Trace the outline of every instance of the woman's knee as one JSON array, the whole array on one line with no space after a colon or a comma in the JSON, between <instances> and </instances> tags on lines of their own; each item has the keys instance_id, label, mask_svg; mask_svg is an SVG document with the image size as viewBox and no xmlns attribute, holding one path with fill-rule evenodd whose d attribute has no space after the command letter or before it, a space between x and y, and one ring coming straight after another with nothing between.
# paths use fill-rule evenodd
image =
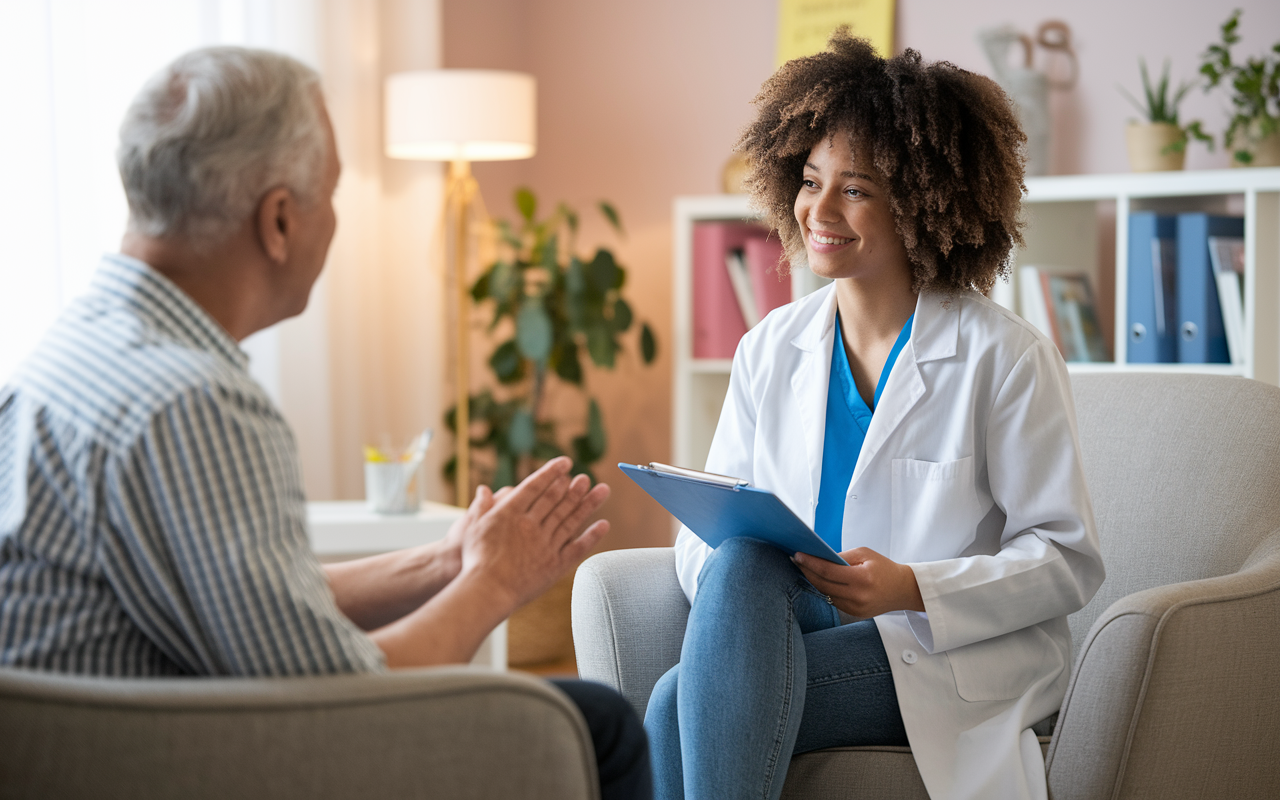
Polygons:
<instances>
[{"instance_id":1,"label":"woman's knee","mask_svg":"<svg viewBox=\"0 0 1280 800\"><path fill-rule=\"evenodd\" d=\"M650 725L651 718L654 722L669 720L673 722L676 718L676 708L678 683L679 663L658 679L650 695L644 719L646 727Z\"/></svg>"},{"instance_id":2,"label":"woman's knee","mask_svg":"<svg viewBox=\"0 0 1280 800\"><path fill-rule=\"evenodd\" d=\"M745 584L764 585L778 581L789 586L801 575L786 552L761 541L742 537L735 537L726 540L719 545L709 558L699 578L699 592L719 579L727 580L731 585L739 587Z\"/></svg>"}]
</instances>

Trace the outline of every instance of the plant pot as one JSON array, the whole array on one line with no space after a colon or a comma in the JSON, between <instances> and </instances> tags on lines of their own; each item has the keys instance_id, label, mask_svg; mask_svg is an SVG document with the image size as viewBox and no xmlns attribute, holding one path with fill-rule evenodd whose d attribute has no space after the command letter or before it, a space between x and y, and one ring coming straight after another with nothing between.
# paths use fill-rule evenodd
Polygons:
<instances>
[{"instance_id":1,"label":"plant pot","mask_svg":"<svg viewBox=\"0 0 1280 800\"><path fill-rule=\"evenodd\" d=\"M1130 123L1126 130L1126 137L1131 170L1135 172L1143 172L1177 170L1183 169L1185 161L1185 145L1176 152L1163 152L1168 147L1179 142L1185 142L1185 134L1178 126L1168 123Z\"/></svg>"},{"instance_id":2,"label":"plant pot","mask_svg":"<svg viewBox=\"0 0 1280 800\"><path fill-rule=\"evenodd\" d=\"M1280 129L1260 139L1247 138L1243 144L1237 144L1238 138L1233 141L1230 149L1232 153L1231 167L1273 167L1280 166ZM1235 150L1245 150L1251 153L1253 157L1249 163L1242 163L1234 157Z\"/></svg>"}]
</instances>

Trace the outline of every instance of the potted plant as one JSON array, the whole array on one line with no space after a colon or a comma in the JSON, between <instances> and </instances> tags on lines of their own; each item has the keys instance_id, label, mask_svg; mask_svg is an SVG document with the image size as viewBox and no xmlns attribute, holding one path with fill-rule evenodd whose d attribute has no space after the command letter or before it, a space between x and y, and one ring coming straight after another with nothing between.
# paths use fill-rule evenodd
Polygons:
<instances>
[{"instance_id":1,"label":"potted plant","mask_svg":"<svg viewBox=\"0 0 1280 800\"><path fill-rule=\"evenodd\" d=\"M1280 41L1261 58L1248 58L1242 63L1235 63L1231 56L1231 47L1239 42L1238 28L1241 12L1238 8L1221 27L1221 42L1210 45L1202 56L1200 71L1207 79L1206 91L1220 85L1229 86L1232 115L1224 135L1224 145L1232 153L1232 166L1280 166Z\"/></svg>"},{"instance_id":2,"label":"potted plant","mask_svg":"<svg viewBox=\"0 0 1280 800\"><path fill-rule=\"evenodd\" d=\"M514 196L522 220L514 226L501 219L495 226L503 256L487 267L470 289L474 303L493 307L489 333L500 332L499 341L488 360L499 387L469 397L470 420L483 424L483 434L471 441L473 453L489 452L488 464L476 464L480 478L495 490L518 482L540 463L567 452L574 459L574 472L591 475L591 464L603 457L607 440L600 406L588 394L583 433L571 439L567 450L560 442L556 420L544 406L549 384L556 380L585 393L584 353L598 367L613 369L618 355L626 352L621 337L633 327L633 312L622 296L627 273L608 249L598 248L588 260L574 255L579 215L562 202L547 219L537 220L537 199L528 188L519 188ZM653 362L657 342L648 324L641 324L638 344L644 364ZM601 201L598 208L617 234L622 235L621 219L611 204ZM445 465L446 477L453 480L456 470L456 456ZM446 413L446 427L455 429L456 407Z\"/></svg>"},{"instance_id":3,"label":"potted plant","mask_svg":"<svg viewBox=\"0 0 1280 800\"><path fill-rule=\"evenodd\" d=\"M1145 102L1141 102L1122 87L1117 87L1142 114L1146 122L1131 121L1125 132L1131 167L1134 172L1180 170L1184 167L1187 139L1194 138L1212 147L1212 139L1202 131L1200 121L1194 121L1182 127L1178 119L1178 106L1193 85L1189 82L1183 83L1170 94L1169 61L1165 62L1159 83L1153 86L1144 59L1139 59Z\"/></svg>"}]
</instances>

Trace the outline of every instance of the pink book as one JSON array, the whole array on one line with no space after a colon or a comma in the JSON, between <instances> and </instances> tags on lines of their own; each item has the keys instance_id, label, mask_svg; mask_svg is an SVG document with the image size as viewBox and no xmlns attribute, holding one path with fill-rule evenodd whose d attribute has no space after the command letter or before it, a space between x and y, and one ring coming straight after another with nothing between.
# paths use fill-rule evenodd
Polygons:
<instances>
[{"instance_id":1,"label":"pink book","mask_svg":"<svg viewBox=\"0 0 1280 800\"><path fill-rule=\"evenodd\" d=\"M774 309L791 302L791 286L790 275L786 268L786 262L782 260L783 249L777 234L772 234L768 239L759 237L750 239L745 244L745 258L751 280L760 320Z\"/></svg>"},{"instance_id":2,"label":"pink book","mask_svg":"<svg viewBox=\"0 0 1280 800\"><path fill-rule=\"evenodd\" d=\"M732 250L744 248L749 240L761 235L761 227L750 223L731 221L696 222L693 227L692 279L693 283L693 357L711 359L732 358L738 343L747 330L746 324L726 268L726 255Z\"/></svg>"}]
</instances>

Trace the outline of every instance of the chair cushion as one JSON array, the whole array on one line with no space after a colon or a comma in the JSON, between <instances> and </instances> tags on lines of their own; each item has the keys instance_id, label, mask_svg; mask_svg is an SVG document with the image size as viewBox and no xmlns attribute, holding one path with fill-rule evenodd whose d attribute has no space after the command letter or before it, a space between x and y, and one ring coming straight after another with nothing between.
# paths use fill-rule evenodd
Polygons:
<instances>
[{"instance_id":1,"label":"chair cushion","mask_svg":"<svg viewBox=\"0 0 1280 800\"><path fill-rule=\"evenodd\" d=\"M909 747L876 746L864 747L832 748L799 755L792 759L781 800L929 800ZM1038 737L1043 751L1047 751L1049 737Z\"/></svg>"}]
</instances>

